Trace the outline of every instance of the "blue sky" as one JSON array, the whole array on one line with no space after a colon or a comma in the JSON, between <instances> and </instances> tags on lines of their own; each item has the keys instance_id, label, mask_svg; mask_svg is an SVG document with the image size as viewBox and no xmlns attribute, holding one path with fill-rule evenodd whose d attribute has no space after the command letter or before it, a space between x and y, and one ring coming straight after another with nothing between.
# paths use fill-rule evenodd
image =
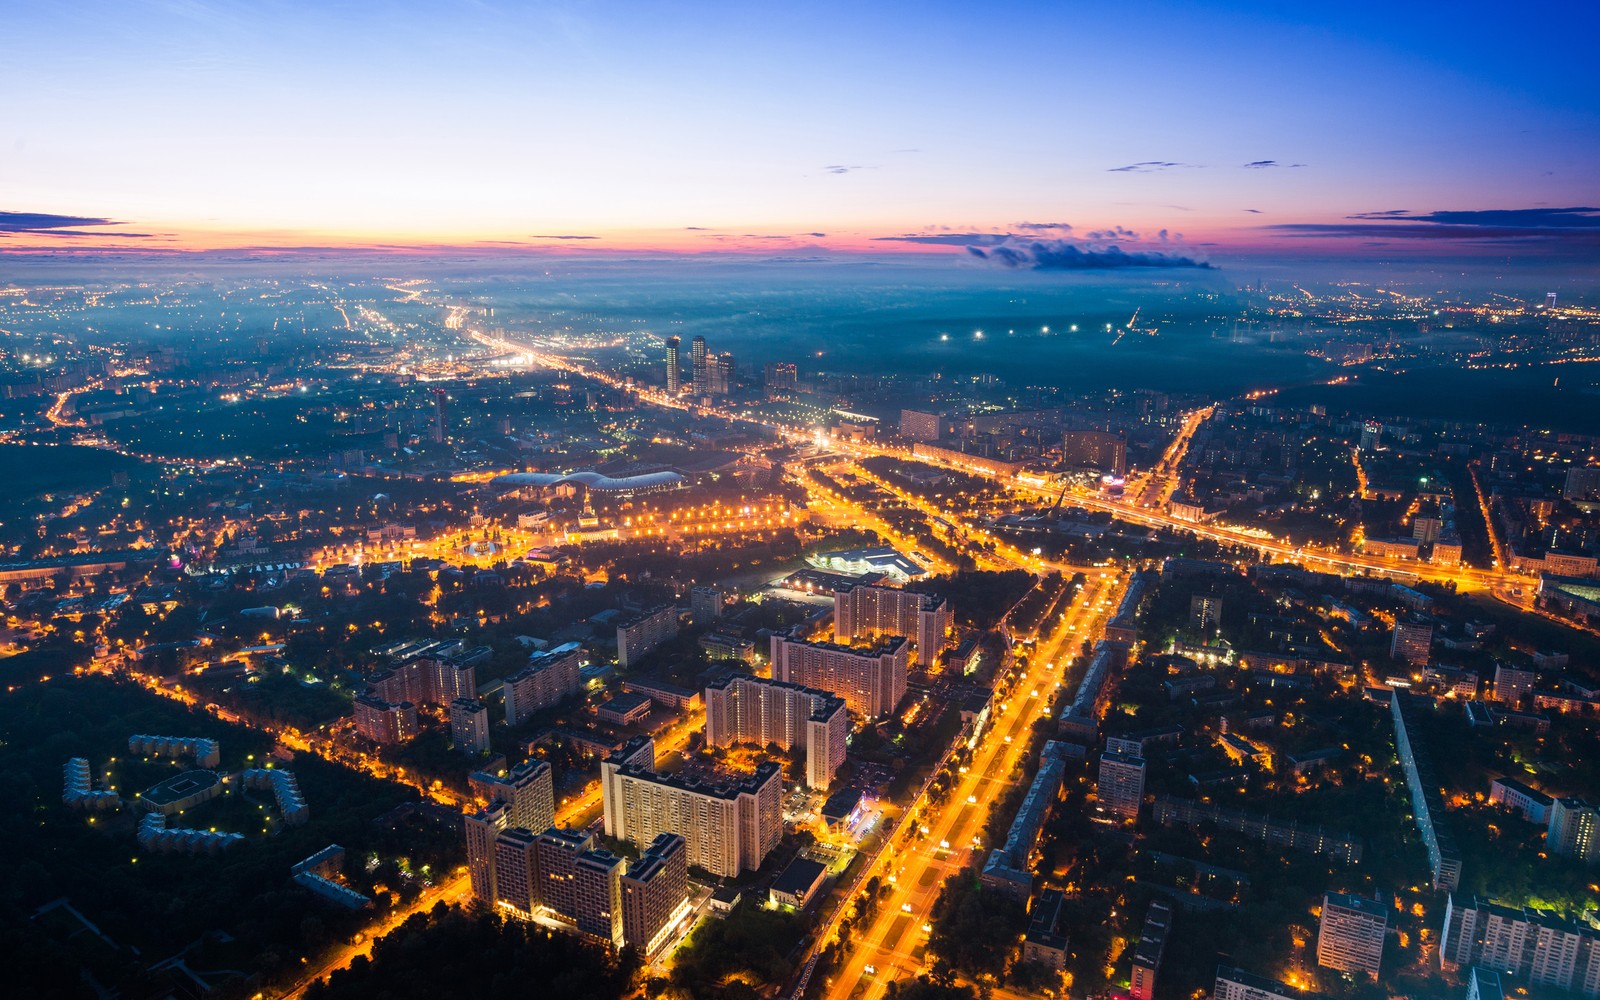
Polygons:
<instances>
[{"instance_id":1,"label":"blue sky","mask_svg":"<svg viewBox=\"0 0 1600 1000\"><path fill-rule=\"evenodd\" d=\"M0 71L0 209L0 247L67 245L165 248L240 245L509 245L579 249L948 248L882 238L975 233L1205 255L1207 248L1300 247L1328 242L1481 246L1494 253L1505 238L1545 249L1588 247L1600 223L1550 228L1534 213L1486 241L1433 220L1428 213L1585 207L1600 203L1600 74L1582 48L1600 26L1595 4L892 3L227 3L127 0L111 3L16 4L0 17L7 52ZM1352 220L1350 216L1400 209L1413 218ZM1383 224L1383 236L1348 227Z\"/></svg>"}]
</instances>

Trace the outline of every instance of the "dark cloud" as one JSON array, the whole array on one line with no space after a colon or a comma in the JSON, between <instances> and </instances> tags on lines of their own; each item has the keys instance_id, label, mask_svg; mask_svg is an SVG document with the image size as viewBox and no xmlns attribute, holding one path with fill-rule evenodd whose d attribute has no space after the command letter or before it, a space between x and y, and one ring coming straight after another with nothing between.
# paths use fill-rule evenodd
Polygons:
<instances>
[{"instance_id":1,"label":"dark cloud","mask_svg":"<svg viewBox=\"0 0 1600 1000\"><path fill-rule=\"evenodd\" d=\"M695 226L688 226L683 228L687 231L709 231L709 227Z\"/></svg>"},{"instance_id":2,"label":"dark cloud","mask_svg":"<svg viewBox=\"0 0 1600 1000\"><path fill-rule=\"evenodd\" d=\"M812 232L810 233L800 234L814 238L826 238L827 234L822 232Z\"/></svg>"},{"instance_id":3,"label":"dark cloud","mask_svg":"<svg viewBox=\"0 0 1600 1000\"><path fill-rule=\"evenodd\" d=\"M825 172L833 174L840 175L866 168L858 165L829 165L822 168Z\"/></svg>"},{"instance_id":4,"label":"dark cloud","mask_svg":"<svg viewBox=\"0 0 1600 1000\"><path fill-rule=\"evenodd\" d=\"M1248 208L1241 211L1253 214L1264 214L1261 210L1252 208Z\"/></svg>"},{"instance_id":5,"label":"dark cloud","mask_svg":"<svg viewBox=\"0 0 1600 1000\"><path fill-rule=\"evenodd\" d=\"M1093 231L1086 234L1085 238L1092 240L1106 241L1129 240L1137 240L1139 237L1137 233L1118 225L1109 229Z\"/></svg>"},{"instance_id":6,"label":"dark cloud","mask_svg":"<svg viewBox=\"0 0 1600 1000\"><path fill-rule=\"evenodd\" d=\"M1262 227L1266 230L1283 236L1449 242L1470 242L1591 251L1600 247L1600 208L1586 207L1442 211L1419 213L1402 210L1384 210L1348 216L1350 221L1335 223L1287 223Z\"/></svg>"},{"instance_id":7,"label":"dark cloud","mask_svg":"<svg viewBox=\"0 0 1600 1000\"><path fill-rule=\"evenodd\" d=\"M1161 170L1191 166L1184 163L1172 161L1142 161L1133 164L1112 168L1108 168L1108 172L1151 172Z\"/></svg>"},{"instance_id":8,"label":"dark cloud","mask_svg":"<svg viewBox=\"0 0 1600 1000\"><path fill-rule=\"evenodd\" d=\"M1241 166L1246 169L1289 168L1300 168L1306 166L1304 163L1291 163L1285 164L1275 160L1267 159L1247 162Z\"/></svg>"},{"instance_id":9,"label":"dark cloud","mask_svg":"<svg viewBox=\"0 0 1600 1000\"><path fill-rule=\"evenodd\" d=\"M550 240L562 240L566 241L575 240L596 240L601 239L601 237L590 235L531 235L529 239Z\"/></svg>"},{"instance_id":10,"label":"dark cloud","mask_svg":"<svg viewBox=\"0 0 1600 1000\"><path fill-rule=\"evenodd\" d=\"M115 221L103 218L73 216L39 213L0 211L0 232L35 232L75 227L116 225Z\"/></svg>"},{"instance_id":11,"label":"dark cloud","mask_svg":"<svg viewBox=\"0 0 1600 1000\"><path fill-rule=\"evenodd\" d=\"M1175 253L1152 251L1126 251L1115 245L1098 248L1064 240L1037 240L1033 241L1011 241L1001 245L988 247L968 246L966 251L974 257L1009 268L1048 271L1077 271L1140 268L1187 268L1212 269L1213 265L1193 257Z\"/></svg>"},{"instance_id":12,"label":"dark cloud","mask_svg":"<svg viewBox=\"0 0 1600 1000\"><path fill-rule=\"evenodd\" d=\"M1073 225L1066 223L1053 223L1019 222L1014 224L1014 228L1024 231L1069 231L1073 229Z\"/></svg>"},{"instance_id":13,"label":"dark cloud","mask_svg":"<svg viewBox=\"0 0 1600 1000\"><path fill-rule=\"evenodd\" d=\"M125 239L157 239L157 234L95 231L87 231L79 227L115 226L123 224L118 221L104 218L61 215L46 213L0 211L0 237L15 235L25 235L75 238L82 237Z\"/></svg>"},{"instance_id":14,"label":"dark cloud","mask_svg":"<svg viewBox=\"0 0 1600 1000\"><path fill-rule=\"evenodd\" d=\"M1413 213L1406 210L1390 210L1357 214L1347 217L1354 220L1380 219L1386 221L1401 221L1456 226L1506 228L1600 230L1600 207L1569 207L1565 208L1539 208L1504 210L1483 210L1437 211L1426 213Z\"/></svg>"}]
</instances>

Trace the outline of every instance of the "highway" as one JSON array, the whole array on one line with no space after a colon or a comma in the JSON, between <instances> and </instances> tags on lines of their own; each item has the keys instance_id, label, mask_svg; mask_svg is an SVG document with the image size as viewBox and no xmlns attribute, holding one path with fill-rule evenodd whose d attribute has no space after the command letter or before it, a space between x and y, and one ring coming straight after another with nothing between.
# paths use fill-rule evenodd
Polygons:
<instances>
[{"instance_id":1,"label":"highway","mask_svg":"<svg viewBox=\"0 0 1600 1000\"><path fill-rule=\"evenodd\" d=\"M1077 672L1065 678L1060 667L1070 660L1082 640L1095 637L1125 590L1126 577L1110 571L1090 571L1086 584L1030 656L1027 672L1010 687L1008 696L993 707L991 723L946 801L935 810L921 796L907 807L905 824L862 877L880 876L891 885L870 922L853 929L843 964L828 977L822 995L840 1000L858 995L867 1000L883 996L890 981L912 977L923 963L919 953L928 936L925 930L944 880L969 865L980 867L991 845L974 843L981 833L991 804L1004 797L1030 744L1033 723L1049 710L1058 684L1070 688L1080 679ZM819 951L837 933L838 915L818 933Z\"/></svg>"}]
</instances>

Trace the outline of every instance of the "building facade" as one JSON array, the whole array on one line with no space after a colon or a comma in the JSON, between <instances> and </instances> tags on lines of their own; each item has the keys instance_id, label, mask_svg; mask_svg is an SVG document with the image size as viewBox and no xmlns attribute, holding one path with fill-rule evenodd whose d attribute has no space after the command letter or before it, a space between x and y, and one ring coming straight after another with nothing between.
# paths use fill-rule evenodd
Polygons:
<instances>
[{"instance_id":1,"label":"building facade","mask_svg":"<svg viewBox=\"0 0 1600 1000\"><path fill-rule=\"evenodd\" d=\"M1101 754L1095 793L1104 812L1120 819L1136 819L1142 806L1147 762L1141 757L1111 752Z\"/></svg>"},{"instance_id":2,"label":"building facade","mask_svg":"<svg viewBox=\"0 0 1600 1000\"><path fill-rule=\"evenodd\" d=\"M705 689L707 745L719 747L742 743L764 745L775 743L783 749L801 748L805 754L806 784L811 788L826 789L844 761L850 721L845 701L827 692L783 682L735 674Z\"/></svg>"},{"instance_id":3,"label":"building facade","mask_svg":"<svg viewBox=\"0 0 1600 1000\"><path fill-rule=\"evenodd\" d=\"M1320 917L1317 950L1318 966L1343 972L1365 974L1377 980L1383 952L1387 928L1387 908L1380 902L1373 899L1340 893L1329 892L1325 894Z\"/></svg>"},{"instance_id":4,"label":"building facade","mask_svg":"<svg viewBox=\"0 0 1600 1000\"><path fill-rule=\"evenodd\" d=\"M671 604L662 604L617 625L616 634L618 667L625 670L636 665L640 659L678 634L678 616L676 607Z\"/></svg>"},{"instance_id":5,"label":"building facade","mask_svg":"<svg viewBox=\"0 0 1600 1000\"><path fill-rule=\"evenodd\" d=\"M776 763L764 762L748 775L685 776L660 774L642 762L643 754L625 748L602 763L602 787L605 833L644 847L662 833L676 833L686 838L687 863L724 878L757 869L781 838L781 770Z\"/></svg>"},{"instance_id":6,"label":"building facade","mask_svg":"<svg viewBox=\"0 0 1600 1000\"><path fill-rule=\"evenodd\" d=\"M836 642L847 645L850 641L902 635L915 643L915 662L923 666L934 666L943 649L949 645L953 632L953 613L947 601L934 595L875 585L847 584L834 590L834 633Z\"/></svg>"},{"instance_id":7,"label":"building facade","mask_svg":"<svg viewBox=\"0 0 1600 1000\"><path fill-rule=\"evenodd\" d=\"M523 669L505 679L503 688L508 725L521 725L539 711L554 706L579 692L581 681L582 649L574 642L547 651L535 653Z\"/></svg>"},{"instance_id":8,"label":"building facade","mask_svg":"<svg viewBox=\"0 0 1600 1000\"><path fill-rule=\"evenodd\" d=\"M874 647L862 649L833 643L798 640L780 633L774 633L771 640L772 675L774 679L830 692L844 699L850 711L862 719L872 719L891 713L905 695L909 645L903 636L885 637Z\"/></svg>"},{"instance_id":9,"label":"building facade","mask_svg":"<svg viewBox=\"0 0 1600 1000\"><path fill-rule=\"evenodd\" d=\"M472 754L485 754L490 749L490 734L488 708L476 698L458 698L450 703L449 714L452 746L458 750Z\"/></svg>"}]
</instances>

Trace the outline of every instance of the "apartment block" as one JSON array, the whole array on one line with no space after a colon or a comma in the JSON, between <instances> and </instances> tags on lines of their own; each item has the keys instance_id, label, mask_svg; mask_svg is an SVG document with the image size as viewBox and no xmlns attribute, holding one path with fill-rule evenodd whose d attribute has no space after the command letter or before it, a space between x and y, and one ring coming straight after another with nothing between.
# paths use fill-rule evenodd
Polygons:
<instances>
[{"instance_id":1,"label":"apartment block","mask_svg":"<svg viewBox=\"0 0 1600 1000\"><path fill-rule=\"evenodd\" d=\"M393 703L369 694L355 695L353 703L355 729L362 736L379 744L394 744L409 741L417 735L418 727L416 707L409 701Z\"/></svg>"},{"instance_id":2,"label":"apartment block","mask_svg":"<svg viewBox=\"0 0 1600 1000\"><path fill-rule=\"evenodd\" d=\"M781 837L781 768L774 762L762 762L752 774L660 774L642 762L646 752L625 748L602 763L602 787L605 833L644 847L664 832L682 835L687 841L687 863L724 878L759 868ZM653 762L653 743L649 743L649 757Z\"/></svg>"},{"instance_id":3,"label":"apartment block","mask_svg":"<svg viewBox=\"0 0 1600 1000\"><path fill-rule=\"evenodd\" d=\"M450 703L449 714L452 746L456 749L471 754L482 754L488 752L490 745L490 731L488 709L481 701L475 698L458 698Z\"/></svg>"},{"instance_id":4,"label":"apartment block","mask_svg":"<svg viewBox=\"0 0 1600 1000\"><path fill-rule=\"evenodd\" d=\"M845 760L849 715L845 701L831 693L789 683L735 674L705 689L707 745L719 747L740 743L775 744L784 749L800 748L805 752L806 783L811 788L826 789Z\"/></svg>"},{"instance_id":5,"label":"apartment block","mask_svg":"<svg viewBox=\"0 0 1600 1000\"><path fill-rule=\"evenodd\" d=\"M667 940L673 926L688 910L687 841L683 836L671 833L659 834L620 878L620 888L623 938L647 957L654 955Z\"/></svg>"},{"instance_id":6,"label":"apartment block","mask_svg":"<svg viewBox=\"0 0 1600 1000\"><path fill-rule=\"evenodd\" d=\"M947 601L936 596L886 586L863 584L845 584L834 590L834 636L836 642L847 645L856 640L874 640L888 636L903 636L915 643L915 663L924 666L935 665L943 649L949 645L953 632L953 613Z\"/></svg>"},{"instance_id":7,"label":"apartment block","mask_svg":"<svg viewBox=\"0 0 1600 1000\"><path fill-rule=\"evenodd\" d=\"M1386 907L1378 900L1341 893L1330 892L1325 894L1320 917L1317 950L1318 966L1348 973L1358 973L1377 978L1384 948L1388 915Z\"/></svg>"},{"instance_id":8,"label":"apartment block","mask_svg":"<svg viewBox=\"0 0 1600 1000\"><path fill-rule=\"evenodd\" d=\"M554 706L579 692L582 649L577 643L568 643L550 650L533 654L524 668L505 679L503 688L508 725L521 725L539 711Z\"/></svg>"},{"instance_id":9,"label":"apartment block","mask_svg":"<svg viewBox=\"0 0 1600 1000\"><path fill-rule=\"evenodd\" d=\"M1102 809L1107 813L1122 819L1136 819L1142 806L1147 762L1141 757L1111 752L1101 754L1096 786L1096 794Z\"/></svg>"},{"instance_id":10,"label":"apartment block","mask_svg":"<svg viewBox=\"0 0 1600 1000\"><path fill-rule=\"evenodd\" d=\"M858 648L827 642L808 642L775 632L771 639L772 678L778 680L830 692L844 699L850 711L863 720L890 714L905 695L908 657L907 640L902 636L887 637L871 648Z\"/></svg>"},{"instance_id":11,"label":"apartment block","mask_svg":"<svg viewBox=\"0 0 1600 1000\"><path fill-rule=\"evenodd\" d=\"M616 634L618 666L625 671L635 665L645 656L678 634L678 615L676 607L671 604L662 604L617 625Z\"/></svg>"}]
</instances>

